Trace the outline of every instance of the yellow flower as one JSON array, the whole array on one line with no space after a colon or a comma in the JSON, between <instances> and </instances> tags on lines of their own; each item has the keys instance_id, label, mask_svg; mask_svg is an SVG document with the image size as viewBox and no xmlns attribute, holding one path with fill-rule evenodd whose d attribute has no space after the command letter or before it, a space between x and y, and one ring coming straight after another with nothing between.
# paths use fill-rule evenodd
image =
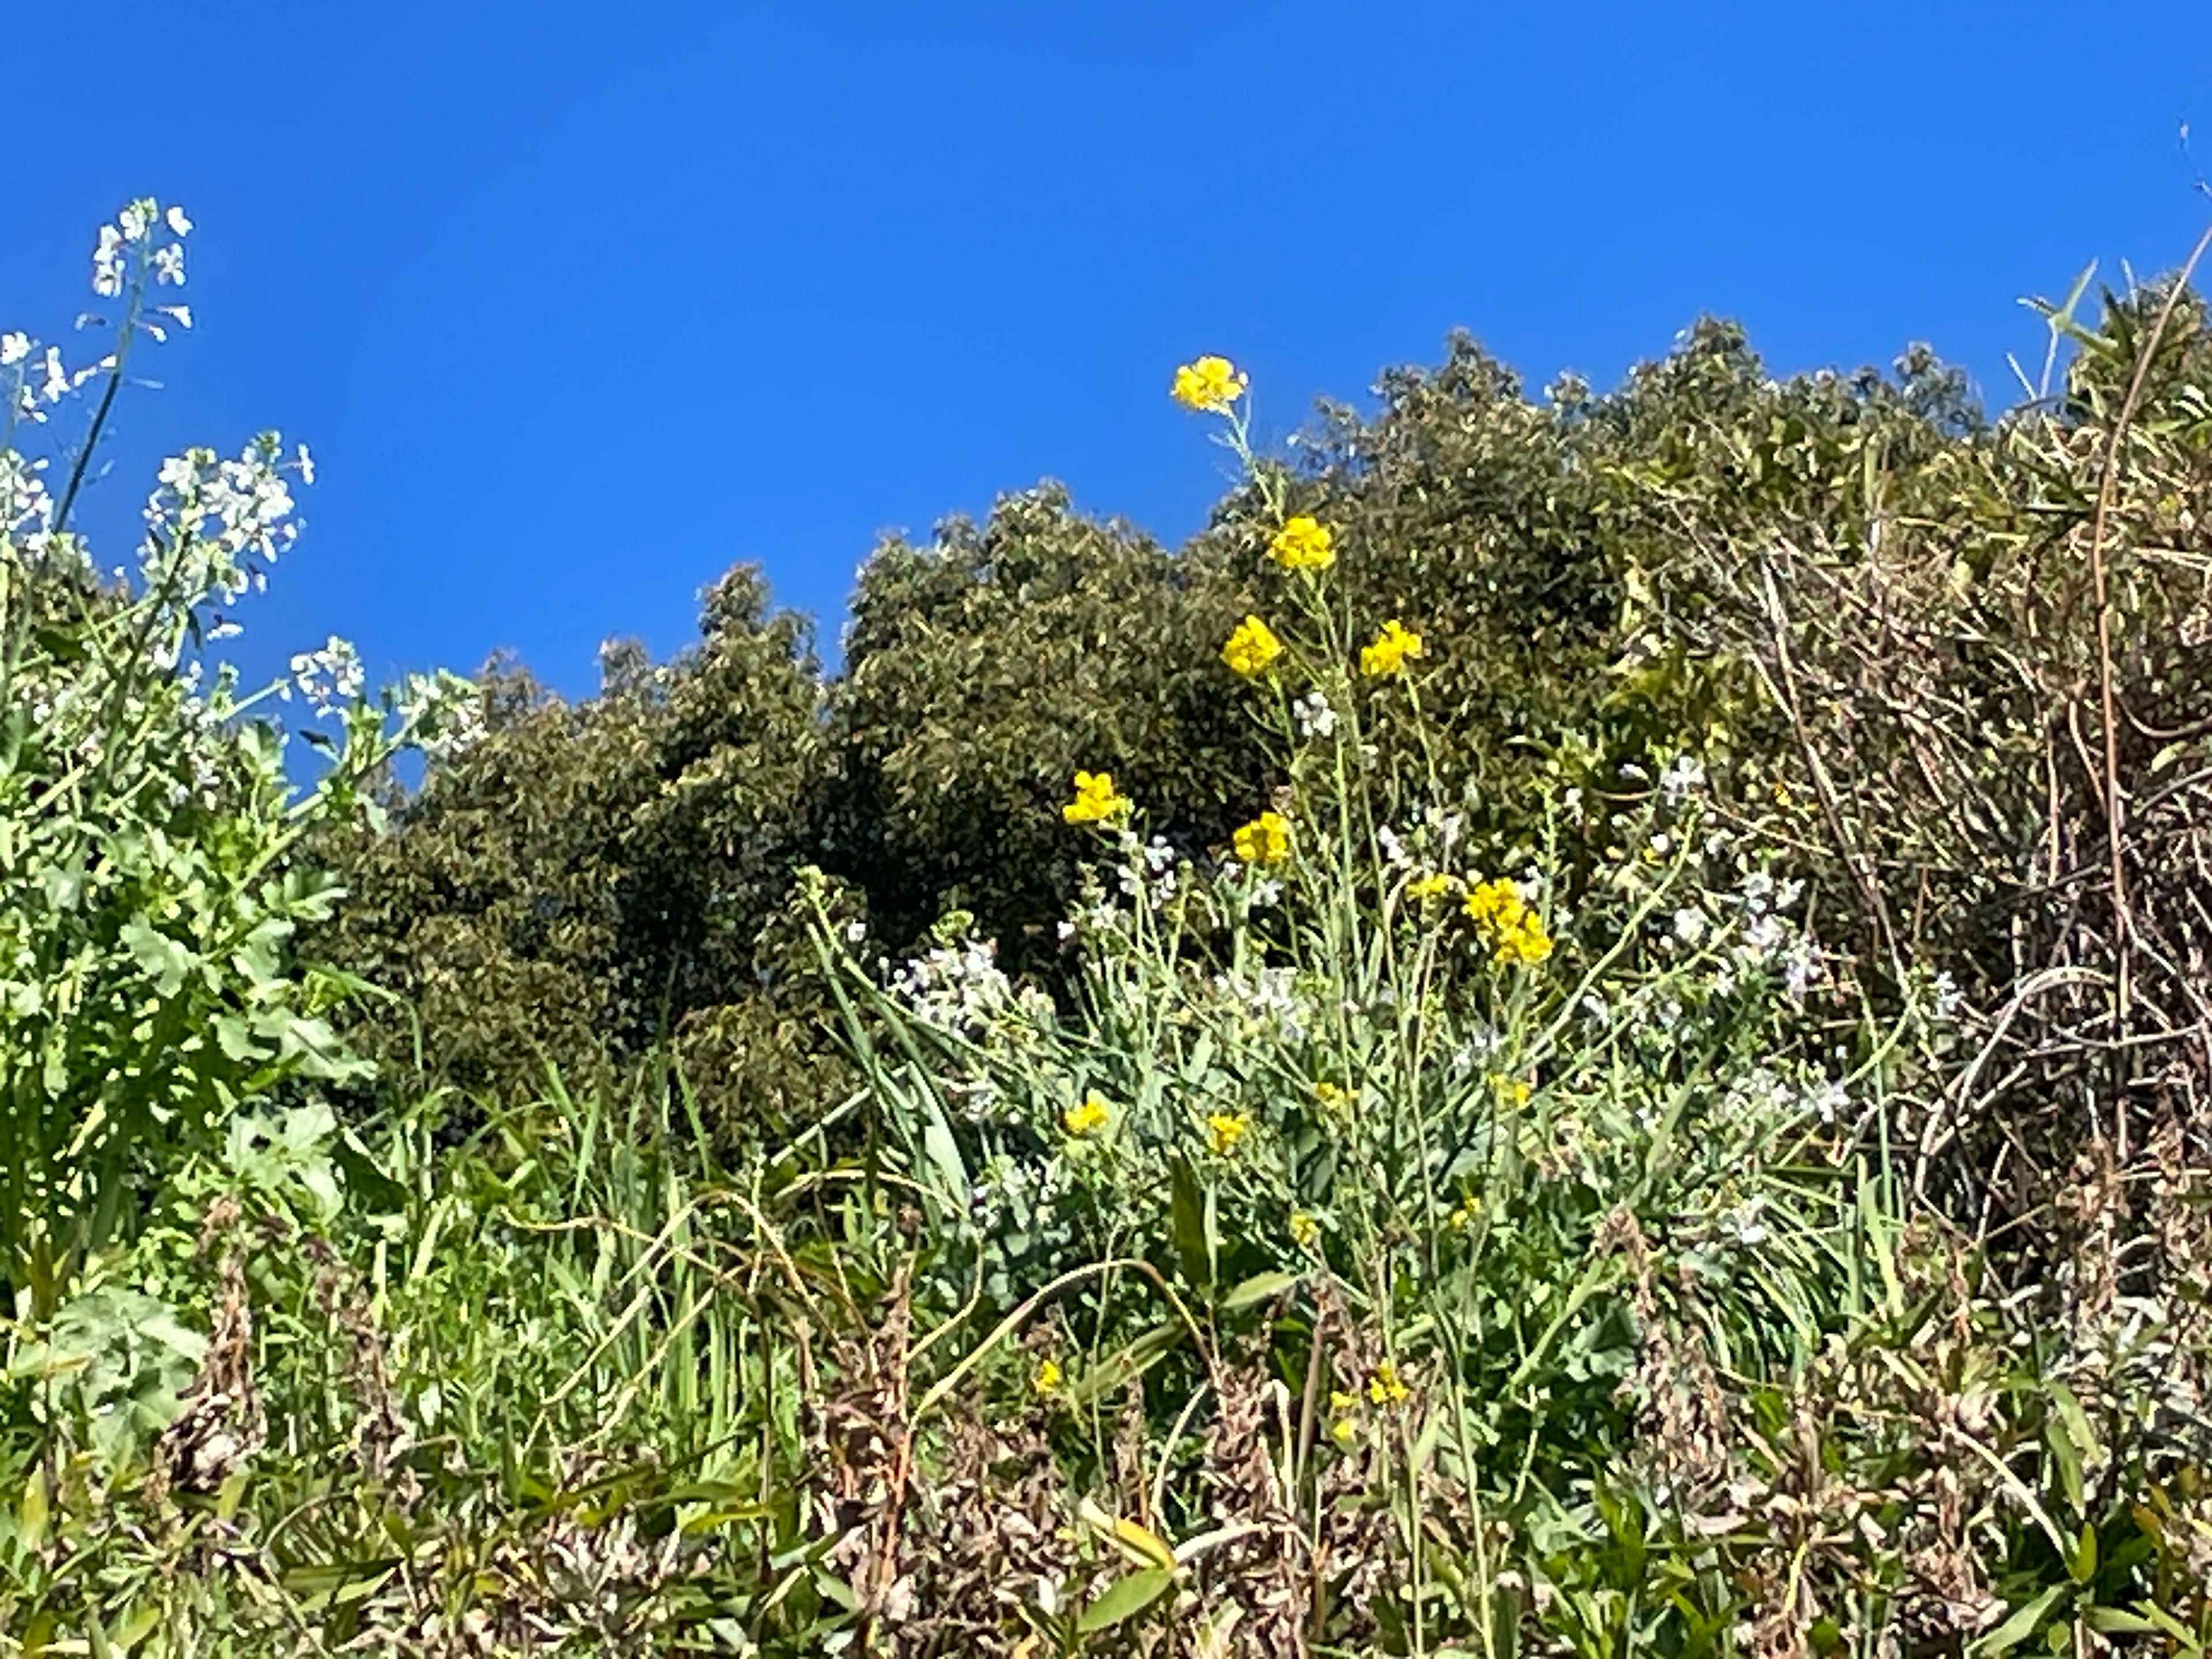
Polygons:
<instances>
[{"instance_id":1,"label":"yellow flower","mask_svg":"<svg viewBox=\"0 0 2212 1659\"><path fill-rule=\"evenodd\" d=\"M1486 935L1498 963L1534 966L1545 961L1553 951L1553 942L1540 917L1528 909L1515 883L1502 878L1470 887L1462 901L1465 913Z\"/></svg>"},{"instance_id":2,"label":"yellow flower","mask_svg":"<svg viewBox=\"0 0 2212 1659\"><path fill-rule=\"evenodd\" d=\"M1340 1444L1348 1444L1356 1434L1358 1401L1355 1395L1341 1390L1332 1389L1329 1397L1329 1409L1333 1419L1329 1431L1333 1438Z\"/></svg>"},{"instance_id":3,"label":"yellow flower","mask_svg":"<svg viewBox=\"0 0 2212 1659\"><path fill-rule=\"evenodd\" d=\"M1348 1107L1350 1099L1347 1091L1333 1081L1323 1079L1314 1084L1314 1091L1316 1100L1324 1107L1334 1110Z\"/></svg>"},{"instance_id":4,"label":"yellow flower","mask_svg":"<svg viewBox=\"0 0 2212 1659\"><path fill-rule=\"evenodd\" d=\"M1063 1380L1062 1369L1055 1360L1047 1358L1039 1364L1031 1379L1031 1387L1034 1393L1040 1397L1049 1395L1059 1389Z\"/></svg>"},{"instance_id":5,"label":"yellow flower","mask_svg":"<svg viewBox=\"0 0 2212 1659\"><path fill-rule=\"evenodd\" d=\"M1498 939L1497 951L1499 961L1534 967L1546 961L1553 951L1553 944L1540 919L1532 913L1524 913L1519 925Z\"/></svg>"},{"instance_id":6,"label":"yellow flower","mask_svg":"<svg viewBox=\"0 0 2212 1659\"><path fill-rule=\"evenodd\" d=\"M1226 1157L1231 1153L1249 1128L1249 1115L1245 1113L1217 1113L1210 1115L1206 1121L1211 1148L1216 1155Z\"/></svg>"},{"instance_id":7,"label":"yellow flower","mask_svg":"<svg viewBox=\"0 0 2212 1659\"><path fill-rule=\"evenodd\" d=\"M1116 822L1129 811L1131 802L1115 791L1111 774L1077 771L1073 779L1074 799L1062 807L1063 818L1070 823Z\"/></svg>"},{"instance_id":8,"label":"yellow flower","mask_svg":"<svg viewBox=\"0 0 2212 1659\"><path fill-rule=\"evenodd\" d=\"M1249 865L1264 866L1282 863L1290 854L1289 824L1282 816L1269 810L1234 832L1231 842L1237 858Z\"/></svg>"},{"instance_id":9,"label":"yellow flower","mask_svg":"<svg viewBox=\"0 0 2212 1659\"><path fill-rule=\"evenodd\" d=\"M1418 658L1425 654L1421 635L1405 629L1395 618L1386 623L1373 642L1361 647L1360 665L1363 674L1372 678L1396 673L1408 658Z\"/></svg>"},{"instance_id":10,"label":"yellow flower","mask_svg":"<svg viewBox=\"0 0 2212 1659\"><path fill-rule=\"evenodd\" d=\"M1304 1211L1294 1211L1290 1217L1289 1229L1293 1243L1302 1248L1312 1245L1319 1237L1320 1225L1316 1218L1310 1213Z\"/></svg>"},{"instance_id":11,"label":"yellow flower","mask_svg":"<svg viewBox=\"0 0 2212 1659\"><path fill-rule=\"evenodd\" d=\"M1248 379L1224 357L1209 354L1176 368L1170 395L1185 407L1202 412L1226 413L1232 404L1246 391Z\"/></svg>"},{"instance_id":12,"label":"yellow flower","mask_svg":"<svg viewBox=\"0 0 2212 1659\"><path fill-rule=\"evenodd\" d=\"M1324 569L1333 564L1335 556L1331 532L1309 514L1292 516L1274 536L1268 550L1272 557L1284 568L1294 569Z\"/></svg>"},{"instance_id":13,"label":"yellow flower","mask_svg":"<svg viewBox=\"0 0 2212 1659\"><path fill-rule=\"evenodd\" d=\"M1407 896L1418 901L1427 902L1440 898L1450 892L1457 884L1455 878L1443 872L1432 872L1417 878L1408 883L1406 889Z\"/></svg>"},{"instance_id":14,"label":"yellow flower","mask_svg":"<svg viewBox=\"0 0 2212 1659\"><path fill-rule=\"evenodd\" d=\"M1366 1390L1369 1400L1376 1407L1384 1407L1401 1402L1409 1397L1410 1390L1399 1376L1392 1362L1386 1359L1379 1364L1368 1382Z\"/></svg>"},{"instance_id":15,"label":"yellow flower","mask_svg":"<svg viewBox=\"0 0 2212 1659\"><path fill-rule=\"evenodd\" d=\"M1255 615L1248 615L1232 633L1221 651L1224 662L1236 672L1248 678L1259 677L1282 653L1283 646L1267 624Z\"/></svg>"},{"instance_id":16,"label":"yellow flower","mask_svg":"<svg viewBox=\"0 0 2212 1659\"><path fill-rule=\"evenodd\" d=\"M1462 1200L1449 1214L1446 1225L1454 1230L1463 1230L1472 1225L1481 1215L1481 1201L1477 1196L1470 1195Z\"/></svg>"},{"instance_id":17,"label":"yellow flower","mask_svg":"<svg viewBox=\"0 0 2212 1659\"><path fill-rule=\"evenodd\" d=\"M1063 1125L1070 1136L1081 1137L1104 1127L1110 1121L1111 1112L1105 1100L1094 1091L1079 1104L1067 1110L1063 1116Z\"/></svg>"}]
</instances>

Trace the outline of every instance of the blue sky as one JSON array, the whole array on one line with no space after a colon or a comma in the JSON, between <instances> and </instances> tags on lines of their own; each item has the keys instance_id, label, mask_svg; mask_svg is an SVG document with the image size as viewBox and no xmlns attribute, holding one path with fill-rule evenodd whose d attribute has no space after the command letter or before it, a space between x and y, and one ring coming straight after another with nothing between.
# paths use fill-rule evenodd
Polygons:
<instances>
[{"instance_id":1,"label":"blue sky","mask_svg":"<svg viewBox=\"0 0 2212 1659\"><path fill-rule=\"evenodd\" d=\"M510 647L558 687L588 691L599 640L629 632L665 654L690 637L699 585L740 558L764 562L779 596L835 631L855 567L884 529L912 532L1045 477L1172 541L1195 528L1219 484L1219 457L1164 393L1175 362L1213 349L1248 368L1274 428L1295 427L1316 394L1358 399L1387 363L1435 361L1447 330L1464 325L1538 387L1567 368L1607 385L1704 311L1737 316L1778 369L1884 362L1919 337L1968 367L1994 404L2010 397L2004 354L2040 349L2021 295L2060 292L2088 258L2151 273L2181 259L2212 206L2194 185L2212 157L2212 6L2138 1L2124 11L2034 4L1680 5L977 3L954 6L501 3L154 6L11 8L13 155L0 247L0 324L56 337L83 304L93 228L137 192L190 210L195 335L158 355L164 390L131 400L91 524L124 535L157 452L277 426L316 450L307 535L247 618L243 660L263 669L335 630L358 640L374 672L477 663ZM2176 137L2193 115L2206 131L2192 160Z\"/></svg>"}]
</instances>

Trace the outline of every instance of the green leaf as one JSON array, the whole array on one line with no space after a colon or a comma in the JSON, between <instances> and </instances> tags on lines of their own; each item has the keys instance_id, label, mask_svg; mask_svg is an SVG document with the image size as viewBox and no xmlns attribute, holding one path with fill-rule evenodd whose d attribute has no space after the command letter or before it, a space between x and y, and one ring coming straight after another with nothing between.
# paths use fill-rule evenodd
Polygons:
<instances>
[{"instance_id":1,"label":"green leaf","mask_svg":"<svg viewBox=\"0 0 2212 1659\"><path fill-rule=\"evenodd\" d=\"M1174 1573L1160 1569L1146 1569L1128 1574L1109 1587L1085 1608L1077 1620L1077 1633L1087 1635L1117 1626L1148 1609L1174 1586Z\"/></svg>"},{"instance_id":2,"label":"green leaf","mask_svg":"<svg viewBox=\"0 0 2212 1659\"><path fill-rule=\"evenodd\" d=\"M1172 1237L1187 1278L1200 1288L1209 1288L1212 1283L1214 1254L1212 1236L1206 1224L1206 1206L1196 1176L1187 1160L1177 1157L1171 1165L1170 1211Z\"/></svg>"},{"instance_id":3,"label":"green leaf","mask_svg":"<svg viewBox=\"0 0 2212 1659\"><path fill-rule=\"evenodd\" d=\"M1996 1627L1969 1646L1967 1653L1978 1659L2010 1651L2031 1637L2041 1624L2047 1613L2069 1587L2053 1586L2034 1600L2020 1607Z\"/></svg>"},{"instance_id":4,"label":"green leaf","mask_svg":"<svg viewBox=\"0 0 2212 1659\"><path fill-rule=\"evenodd\" d=\"M1297 1285L1303 1276L1287 1272L1277 1270L1260 1273L1245 1279L1227 1292L1218 1304L1223 1312L1233 1312L1273 1299Z\"/></svg>"},{"instance_id":5,"label":"green leaf","mask_svg":"<svg viewBox=\"0 0 2212 1659\"><path fill-rule=\"evenodd\" d=\"M2080 1536L2069 1565L2071 1574L2076 1583L2087 1584L2095 1575L2099 1553L2098 1535L2093 1524L2085 1522L2081 1528Z\"/></svg>"}]
</instances>

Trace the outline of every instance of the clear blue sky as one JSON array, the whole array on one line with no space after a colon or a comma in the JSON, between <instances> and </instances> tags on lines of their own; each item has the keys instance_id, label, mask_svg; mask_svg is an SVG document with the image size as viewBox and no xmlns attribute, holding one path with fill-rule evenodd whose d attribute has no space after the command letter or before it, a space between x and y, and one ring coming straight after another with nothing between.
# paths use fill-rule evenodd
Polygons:
<instances>
[{"instance_id":1,"label":"clear blue sky","mask_svg":"<svg viewBox=\"0 0 2212 1659\"><path fill-rule=\"evenodd\" d=\"M503 645L569 691L589 690L602 637L635 632L663 653L690 638L696 588L732 562L755 558L832 643L855 565L886 527L912 532L1046 477L1172 541L1195 528L1218 484L1218 456L1164 394L1175 362L1213 349L1245 364L1277 428L1296 425L1316 393L1358 398L1384 364L1434 361L1448 329L1467 325L1537 387L1568 367L1608 385L1703 311L1737 316L1778 369L1880 362L1925 337L2005 402L2004 353L2040 349L2021 294L2059 292L2089 257L2149 272L2179 261L2212 207L2192 186L2212 156L2212 4L1667 5L1092 3L1091 0L948 5L629 3L27 3L9 16L12 152L0 248L0 325L57 336L86 295L92 228L133 193L181 202L198 221L189 290L200 331L156 356L167 390L134 400L94 525L127 526L156 450L277 427L313 444L321 469L298 550L246 618L249 667L339 632L358 639L373 670L476 664ZM2207 131L2193 161L2176 139L2192 114Z\"/></svg>"}]
</instances>

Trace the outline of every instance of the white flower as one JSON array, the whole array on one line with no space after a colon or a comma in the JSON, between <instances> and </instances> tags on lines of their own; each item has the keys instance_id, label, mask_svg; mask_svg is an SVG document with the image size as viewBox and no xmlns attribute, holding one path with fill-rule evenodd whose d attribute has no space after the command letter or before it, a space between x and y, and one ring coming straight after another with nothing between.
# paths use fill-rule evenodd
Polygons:
<instances>
[{"instance_id":1,"label":"white flower","mask_svg":"<svg viewBox=\"0 0 2212 1659\"><path fill-rule=\"evenodd\" d=\"M302 442L296 446L296 453L294 465L303 483L313 487L315 481L314 464L307 447Z\"/></svg>"},{"instance_id":2,"label":"white flower","mask_svg":"<svg viewBox=\"0 0 2212 1659\"><path fill-rule=\"evenodd\" d=\"M155 307L157 313L169 317L180 327L189 331L194 325L192 314L189 307L183 304L173 304Z\"/></svg>"},{"instance_id":3,"label":"white flower","mask_svg":"<svg viewBox=\"0 0 2212 1659\"><path fill-rule=\"evenodd\" d=\"M1956 1018L1964 1003L1964 994L1953 975L1948 969L1936 974L1932 985L1934 994L1932 1017L1937 1024L1949 1024Z\"/></svg>"},{"instance_id":4,"label":"white flower","mask_svg":"<svg viewBox=\"0 0 2212 1659\"><path fill-rule=\"evenodd\" d=\"M157 246L152 254L152 264L157 285L165 284L181 286L185 284L184 252L182 246L173 242Z\"/></svg>"},{"instance_id":5,"label":"white flower","mask_svg":"<svg viewBox=\"0 0 2212 1659\"><path fill-rule=\"evenodd\" d=\"M1702 942L1708 930L1708 921L1703 913L1693 907L1686 906L1677 909L1672 920L1674 935L1686 945L1694 947Z\"/></svg>"},{"instance_id":6,"label":"white flower","mask_svg":"<svg viewBox=\"0 0 2212 1659\"><path fill-rule=\"evenodd\" d=\"M1793 940L1785 955L1783 968L1785 989L1793 1002L1801 1002L1820 975L1820 966L1817 954L1811 944L1801 935Z\"/></svg>"},{"instance_id":7,"label":"white flower","mask_svg":"<svg viewBox=\"0 0 2212 1659\"><path fill-rule=\"evenodd\" d=\"M180 206L172 204L167 210L165 221L171 231L180 238L188 235L194 227Z\"/></svg>"},{"instance_id":8,"label":"white flower","mask_svg":"<svg viewBox=\"0 0 2212 1659\"><path fill-rule=\"evenodd\" d=\"M1293 713L1301 735L1308 738L1326 738L1333 734L1336 726L1336 718L1334 709L1320 690L1316 687L1293 703Z\"/></svg>"},{"instance_id":9,"label":"white flower","mask_svg":"<svg viewBox=\"0 0 2212 1659\"><path fill-rule=\"evenodd\" d=\"M1401 838L1392 828L1387 824L1378 828L1376 833L1377 843L1389 864L1395 868L1405 868L1409 866L1411 860Z\"/></svg>"},{"instance_id":10,"label":"white flower","mask_svg":"<svg viewBox=\"0 0 2212 1659\"><path fill-rule=\"evenodd\" d=\"M1842 1084L1829 1079L1807 1094L1803 1107L1824 1124L1832 1124L1849 1109L1850 1101L1848 1092Z\"/></svg>"},{"instance_id":11,"label":"white flower","mask_svg":"<svg viewBox=\"0 0 2212 1659\"><path fill-rule=\"evenodd\" d=\"M151 202L142 200L127 204L118 215L117 226L124 240L134 243L144 239L151 222Z\"/></svg>"},{"instance_id":12,"label":"white flower","mask_svg":"<svg viewBox=\"0 0 2212 1659\"><path fill-rule=\"evenodd\" d=\"M44 379L40 394L46 403L58 403L70 389L70 377L64 367L58 349L50 346L46 351L43 367Z\"/></svg>"},{"instance_id":13,"label":"white flower","mask_svg":"<svg viewBox=\"0 0 2212 1659\"><path fill-rule=\"evenodd\" d=\"M123 263L121 254L125 239L112 225L103 225L100 229L94 258L93 289L100 297L113 297L120 295L123 285Z\"/></svg>"},{"instance_id":14,"label":"white flower","mask_svg":"<svg viewBox=\"0 0 2212 1659\"><path fill-rule=\"evenodd\" d=\"M844 935L848 943L856 945L864 942L867 935L867 928L864 921L854 920L848 923L844 930Z\"/></svg>"},{"instance_id":15,"label":"white flower","mask_svg":"<svg viewBox=\"0 0 2212 1659\"><path fill-rule=\"evenodd\" d=\"M1283 890L1280 882L1272 878L1261 877L1254 883L1249 896L1249 908L1257 911L1272 908L1280 901Z\"/></svg>"},{"instance_id":16,"label":"white flower","mask_svg":"<svg viewBox=\"0 0 2212 1659\"><path fill-rule=\"evenodd\" d=\"M1743 962L1761 963L1772 960L1782 950L1788 938L1788 930L1780 920L1770 914L1754 913L1743 926L1737 954Z\"/></svg>"},{"instance_id":17,"label":"white flower","mask_svg":"<svg viewBox=\"0 0 2212 1659\"><path fill-rule=\"evenodd\" d=\"M1684 754L1677 757L1663 772L1660 780L1660 789L1662 796L1669 804L1678 804L1704 784L1706 777L1705 769L1698 760L1690 755Z\"/></svg>"},{"instance_id":18,"label":"white flower","mask_svg":"<svg viewBox=\"0 0 2212 1659\"><path fill-rule=\"evenodd\" d=\"M1056 934L1058 940L1063 944L1073 938L1077 931L1075 922L1066 920L1061 920L1057 923Z\"/></svg>"},{"instance_id":19,"label":"white flower","mask_svg":"<svg viewBox=\"0 0 2212 1659\"><path fill-rule=\"evenodd\" d=\"M1010 1007L1013 1000L1012 982L995 964L995 942L968 940L955 947L939 947L908 962L893 975L890 988L924 1023L956 1034L975 1036Z\"/></svg>"},{"instance_id":20,"label":"white flower","mask_svg":"<svg viewBox=\"0 0 2212 1659\"><path fill-rule=\"evenodd\" d=\"M290 662L294 686L321 717L337 712L340 702L349 702L360 695L363 683L363 671L355 647L337 636L331 636L324 647L314 652L295 654Z\"/></svg>"},{"instance_id":21,"label":"white flower","mask_svg":"<svg viewBox=\"0 0 2212 1659\"><path fill-rule=\"evenodd\" d=\"M27 336L21 332L10 332L0 335L0 367L12 366L21 362L28 356L31 343Z\"/></svg>"}]
</instances>

